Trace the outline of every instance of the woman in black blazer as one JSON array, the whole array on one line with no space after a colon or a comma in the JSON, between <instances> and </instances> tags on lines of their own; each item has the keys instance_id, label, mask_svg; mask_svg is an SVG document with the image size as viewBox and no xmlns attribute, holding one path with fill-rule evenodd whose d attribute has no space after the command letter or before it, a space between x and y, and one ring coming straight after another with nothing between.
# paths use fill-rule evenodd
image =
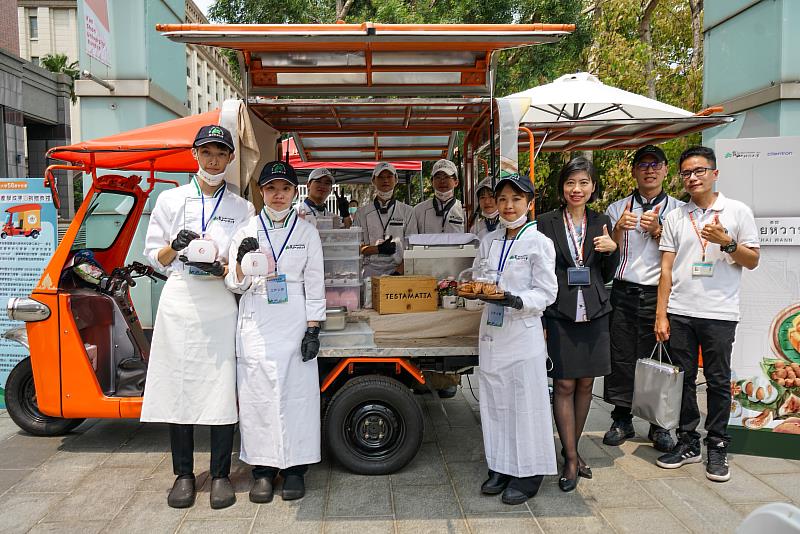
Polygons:
<instances>
[{"instance_id":1,"label":"woman in black blazer","mask_svg":"<svg viewBox=\"0 0 800 534\"><path fill-rule=\"evenodd\" d=\"M611 307L605 284L612 280L619 258L618 246L609 235L612 227L608 216L586 208L586 204L596 199L598 182L595 168L586 158L578 157L568 162L559 174L558 190L562 208L541 215L537 220L539 230L555 243L558 286L558 298L544 313L547 335L548 354L554 363L550 375L554 381L554 417L561 442L565 462L559 485L563 491L573 491L577 485L578 475L591 479L591 471L577 454L578 444L590 407L594 378L610 373L609 315Z\"/></svg>"}]
</instances>

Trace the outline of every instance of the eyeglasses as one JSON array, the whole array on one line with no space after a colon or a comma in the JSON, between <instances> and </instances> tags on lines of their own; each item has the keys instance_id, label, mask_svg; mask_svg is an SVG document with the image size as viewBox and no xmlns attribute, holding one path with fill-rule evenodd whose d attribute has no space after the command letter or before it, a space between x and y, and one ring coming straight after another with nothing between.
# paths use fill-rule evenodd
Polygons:
<instances>
[{"instance_id":1,"label":"eyeglasses","mask_svg":"<svg viewBox=\"0 0 800 534\"><path fill-rule=\"evenodd\" d=\"M663 168L665 164L664 162L641 162L634 165L638 170L645 171L649 168L655 170L659 170Z\"/></svg>"},{"instance_id":2,"label":"eyeglasses","mask_svg":"<svg viewBox=\"0 0 800 534\"><path fill-rule=\"evenodd\" d=\"M696 177L701 178L705 176L707 172L711 170L716 170L713 168L703 167L699 167L694 169L679 172L679 175L685 180L690 178L694 174Z\"/></svg>"}]
</instances>

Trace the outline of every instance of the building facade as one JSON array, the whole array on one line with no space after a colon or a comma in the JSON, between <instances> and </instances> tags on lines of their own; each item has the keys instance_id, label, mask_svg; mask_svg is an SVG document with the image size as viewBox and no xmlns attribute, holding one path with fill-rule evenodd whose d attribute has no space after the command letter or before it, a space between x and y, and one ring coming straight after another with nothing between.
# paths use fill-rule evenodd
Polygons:
<instances>
[{"instance_id":1,"label":"building facade","mask_svg":"<svg viewBox=\"0 0 800 534\"><path fill-rule=\"evenodd\" d=\"M45 1L27 0L18 0L17 9L19 40L19 56L38 65L41 58L49 54L61 53L66 55L70 62L78 60L78 53L77 4L76 0L49 0Z\"/></svg>"}]
</instances>

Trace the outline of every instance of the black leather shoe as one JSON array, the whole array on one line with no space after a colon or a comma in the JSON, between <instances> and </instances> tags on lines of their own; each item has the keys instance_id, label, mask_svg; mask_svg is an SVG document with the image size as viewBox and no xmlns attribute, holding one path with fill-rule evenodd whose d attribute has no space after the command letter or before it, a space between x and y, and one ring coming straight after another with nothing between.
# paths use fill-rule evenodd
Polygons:
<instances>
[{"instance_id":1,"label":"black leather shoe","mask_svg":"<svg viewBox=\"0 0 800 534\"><path fill-rule=\"evenodd\" d=\"M575 490L578 484L579 477L576 470L576 476L573 478L569 478L563 475L566 471L566 464L559 480L559 488L564 492L571 492Z\"/></svg>"},{"instance_id":2,"label":"black leather shoe","mask_svg":"<svg viewBox=\"0 0 800 534\"><path fill-rule=\"evenodd\" d=\"M613 423L610 429L605 434L603 438L603 444L611 446L618 446L625 442L628 439L635 437L635 433L633 425L631 421L617 420L613 422Z\"/></svg>"},{"instance_id":3,"label":"black leather shoe","mask_svg":"<svg viewBox=\"0 0 800 534\"><path fill-rule=\"evenodd\" d=\"M481 493L488 495L495 495L499 494L505 490L511 480L510 476L491 471L489 473L489 477L481 486Z\"/></svg>"},{"instance_id":4,"label":"black leather shoe","mask_svg":"<svg viewBox=\"0 0 800 534\"><path fill-rule=\"evenodd\" d=\"M456 395L457 391L457 386L453 385L443 389L438 390L438 396L443 399L447 399L452 398Z\"/></svg>"},{"instance_id":5,"label":"black leather shoe","mask_svg":"<svg viewBox=\"0 0 800 534\"><path fill-rule=\"evenodd\" d=\"M661 452L670 452L675 445L675 442L670 434L669 430L651 425L648 435L648 439L652 442L655 449Z\"/></svg>"},{"instance_id":6,"label":"black leather shoe","mask_svg":"<svg viewBox=\"0 0 800 534\"><path fill-rule=\"evenodd\" d=\"M235 493L229 478L227 477L222 477L218 478L213 478L212 481L210 495L210 505L212 509L221 509L226 508L232 505L236 502L236 498Z\"/></svg>"},{"instance_id":7,"label":"black leather shoe","mask_svg":"<svg viewBox=\"0 0 800 534\"><path fill-rule=\"evenodd\" d=\"M593 474L590 467L588 465L582 464L582 460L579 458L578 476L588 479L593 479ZM562 447L561 452L562 458L565 458L565 451Z\"/></svg>"},{"instance_id":8,"label":"black leather shoe","mask_svg":"<svg viewBox=\"0 0 800 534\"><path fill-rule=\"evenodd\" d=\"M269 478L264 477L260 478L256 478L249 493L249 500L254 503L268 503L272 501L274 494L273 481Z\"/></svg>"},{"instance_id":9,"label":"black leather shoe","mask_svg":"<svg viewBox=\"0 0 800 534\"><path fill-rule=\"evenodd\" d=\"M501 499L503 503L510 505L517 505L525 502L537 494L544 478L542 474L534 476L521 478L512 478L512 479L503 493Z\"/></svg>"},{"instance_id":10,"label":"black leather shoe","mask_svg":"<svg viewBox=\"0 0 800 534\"><path fill-rule=\"evenodd\" d=\"M300 499L305 495L304 475L286 475L284 479L282 490L282 498L284 501Z\"/></svg>"},{"instance_id":11,"label":"black leather shoe","mask_svg":"<svg viewBox=\"0 0 800 534\"><path fill-rule=\"evenodd\" d=\"M194 474L189 476L179 476L175 481L172 488L169 493L168 498L168 505L173 508L186 508L190 507L194 504L196 495L195 480Z\"/></svg>"},{"instance_id":12,"label":"black leather shoe","mask_svg":"<svg viewBox=\"0 0 800 534\"><path fill-rule=\"evenodd\" d=\"M515 488L507 487L502 494L501 499L504 504L511 505L518 505L523 503L527 501L530 497L525 493Z\"/></svg>"}]
</instances>

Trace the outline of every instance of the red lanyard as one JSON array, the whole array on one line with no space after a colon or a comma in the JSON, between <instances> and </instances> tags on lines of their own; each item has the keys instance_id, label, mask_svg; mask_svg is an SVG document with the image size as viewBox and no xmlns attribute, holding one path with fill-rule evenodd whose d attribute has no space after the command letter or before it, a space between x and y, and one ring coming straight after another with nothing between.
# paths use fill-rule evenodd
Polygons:
<instances>
[{"instance_id":1,"label":"red lanyard","mask_svg":"<svg viewBox=\"0 0 800 534\"><path fill-rule=\"evenodd\" d=\"M565 208L564 212L565 220L569 233L571 239L576 251L576 260L579 266L583 267L583 246L585 239L587 228L587 216L585 211L582 223L582 231L579 243L576 234L574 224L568 211Z\"/></svg>"},{"instance_id":2,"label":"red lanyard","mask_svg":"<svg viewBox=\"0 0 800 534\"><path fill-rule=\"evenodd\" d=\"M708 244L708 240L703 238L695 220L693 215L693 211L689 211L689 217L693 227L694 231L700 242L702 251L702 257L701 261L704 262L706 261L706 251ZM718 222L718 215L715 215L715 216Z\"/></svg>"}]
</instances>

